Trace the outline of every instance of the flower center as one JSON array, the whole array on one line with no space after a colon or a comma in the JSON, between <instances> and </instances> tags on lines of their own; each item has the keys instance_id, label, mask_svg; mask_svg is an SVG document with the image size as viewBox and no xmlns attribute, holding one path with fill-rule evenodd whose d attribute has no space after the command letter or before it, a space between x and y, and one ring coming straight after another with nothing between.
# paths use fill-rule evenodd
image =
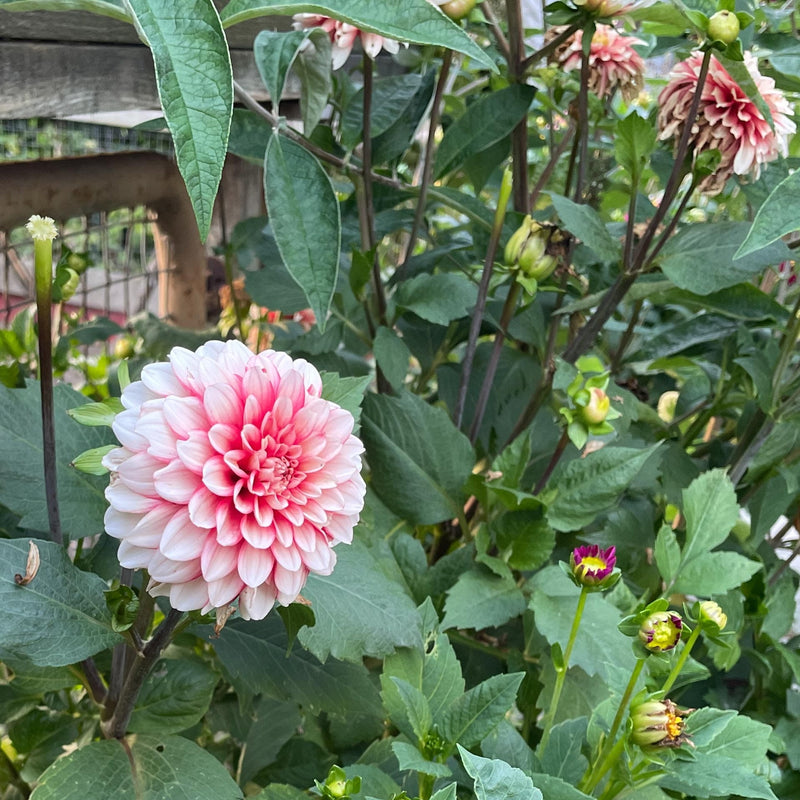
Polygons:
<instances>
[{"instance_id":1,"label":"flower center","mask_svg":"<svg viewBox=\"0 0 800 800\"><path fill-rule=\"evenodd\" d=\"M596 572L608 569L607 563L601 558L594 556L587 556L581 559L580 565L584 570L586 572Z\"/></svg>"},{"instance_id":2,"label":"flower center","mask_svg":"<svg viewBox=\"0 0 800 800\"><path fill-rule=\"evenodd\" d=\"M670 621L662 621L656 623L653 627L652 643L659 647L664 648L669 648L672 644L675 638L675 631L674 627Z\"/></svg>"},{"instance_id":3,"label":"flower center","mask_svg":"<svg viewBox=\"0 0 800 800\"><path fill-rule=\"evenodd\" d=\"M665 726L669 739L676 739L680 737L684 728L684 721L682 717L668 710L667 715L667 720Z\"/></svg>"}]
</instances>

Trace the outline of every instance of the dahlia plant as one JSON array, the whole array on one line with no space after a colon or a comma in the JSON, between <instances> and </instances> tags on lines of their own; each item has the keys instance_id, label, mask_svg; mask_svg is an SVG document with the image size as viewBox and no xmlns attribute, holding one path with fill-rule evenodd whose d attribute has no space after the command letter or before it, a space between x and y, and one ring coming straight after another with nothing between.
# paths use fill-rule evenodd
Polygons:
<instances>
[{"instance_id":1,"label":"dahlia plant","mask_svg":"<svg viewBox=\"0 0 800 800\"><path fill-rule=\"evenodd\" d=\"M266 216L240 221L226 236L222 315L203 331L182 331L151 317L64 324L66 298L79 289L90 258L62 249L47 208L29 209L38 302L0 333L0 800L170 799L579 800L795 799L800 791L800 629L796 610L800 460L800 293L794 273L798 201L794 9L783 3L565 1L546 6L542 30L523 29L531 9L521 1L230 0L219 12L211 0L62 3L132 23L154 52L156 79L201 238L205 237L226 152L263 163ZM224 28L261 18L253 52L271 100L265 107L233 79ZM109 370L74 370L86 344L99 343ZM55 8L53 0L0 1L0 14Z\"/></svg>"}]
</instances>

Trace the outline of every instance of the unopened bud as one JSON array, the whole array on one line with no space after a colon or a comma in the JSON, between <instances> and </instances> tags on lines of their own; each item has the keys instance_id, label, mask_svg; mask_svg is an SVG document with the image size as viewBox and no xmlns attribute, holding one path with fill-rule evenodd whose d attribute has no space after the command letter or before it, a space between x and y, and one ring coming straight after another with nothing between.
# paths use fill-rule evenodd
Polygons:
<instances>
[{"instance_id":1,"label":"unopened bud","mask_svg":"<svg viewBox=\"0 0 800 800\"><path fill-rule=\"evenodd\" d=\"M710 16L707 32L710 39L714 41L720 41L726 44L730 44L738 38L740 31L740 23L735 13L727 10L721 10Z\"/></svg>"},{"instance_id":2,"label":"unopened bud","mask_svg":"<svg viewBox=\"0 0 800 800\"><path fill-rule=\"evenodd\" d=\"M683 625L682 618L675 612L659 611L650 615L640 626L639 637L644 647L653 652L665 652L673 649L680 641Z\"/></svg>"},{"instance_id":3,"label":"unopened bud","mask_svg":"<svg viewBox=\"0 0 800 800\"><path fill-rule=\"evenodd\" d=\"M472 10L476 4L476 0L451 0L439 6L440 8L447 16L456 21L460 20L467 16Z\"/></svg>"},{"instance_id":4,"label":"unopened bud","mask_svg":"<svg viewBox=\"0 0 800 800\"><path fill-rule=\"evenodd\" d=\"M720 631L724 629L727 623L727 616L723 611L719 604L713 601L708 600L700 603L699 610L700 623L709 622L716 626Z\"/></svg>"},{"instance_id":5,"label":"unopened bud","mask_svg":"<svg viewBox=\"0 0 800 800\"><path fill-rule=\"evenodd\" d=\"M588 402L580 411L583 421L589 425L595 425L604 422L610 410L610 399L604 390L598 387L594 387L589 390L590 397Z\"/></svg>"},{"instance_id":6,"label":"unopened bud","mask_svg":"<svg viewBox=\"0 0 800 800\"><path fill-rule=\"evenodd\" d=\"M549 239L549 231L536 222L528 215L518 229L508 241L504 253L506 266L517 267L524 276L540 281L549 276L555 268L557 261L553 255L548 254L547 250Z\"/></svg>"}]
</instances>

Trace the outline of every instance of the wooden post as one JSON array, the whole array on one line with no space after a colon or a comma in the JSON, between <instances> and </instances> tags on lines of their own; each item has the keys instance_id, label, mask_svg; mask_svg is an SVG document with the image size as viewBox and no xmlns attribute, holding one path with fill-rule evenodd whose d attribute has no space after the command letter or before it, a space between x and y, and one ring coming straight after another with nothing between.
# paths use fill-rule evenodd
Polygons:
<instances>
[{"instance_id":1,"label":"wooden post","mask_svg":"<svg viewBox=\"0 0 800 800\"><path fill-rule=\"evenodd\" d=\"M158 228L157 249L165 260L159 260L160 280L159 297L168 298L169 304L159 311L177 326L197 329L205 326L206 251L200 239L192 208L181 177L174 163L167 157L151 153L122 153L64 159L0 164L0 229L7 230L25 223L32 214L48 215L58 220L121 208L144 205L154 213Z\"/></svg>"}]
</instances>

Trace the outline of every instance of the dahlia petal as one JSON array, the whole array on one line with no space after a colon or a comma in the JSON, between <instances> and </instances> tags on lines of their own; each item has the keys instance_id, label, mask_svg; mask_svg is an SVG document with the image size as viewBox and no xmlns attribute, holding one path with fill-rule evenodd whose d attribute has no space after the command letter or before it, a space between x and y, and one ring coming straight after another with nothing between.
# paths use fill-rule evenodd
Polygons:
<instances>
[{"instance_id":1,"label":"dahlia petal","mask_svg":"<svg viewBox=\"0 0 800 800\"><path fill-rule=\"evenodd\" d=\"M174 347L169 354L169 361L172 369L175 375L181 384L195 394L199 394L203 387L199 380L199 372L198 355L182 347Z\"/></svg>"},{"instance_id":2,"label":"dahlia petal","mask_svg":"<svg viewBox=\"0 0 800 800\"><path fill-rule=\"evenodd\" d=\"M234 546L221 546L213 538L209 537L205 542L200 559L200 564L203 577L209 582L222 579L237 568L238 548Z\"/></svg>"},{"instance_id":3,"label":"dahlia petal","mask_svg":"<svg viewBox=\"0 0 800 800\"><path fill-rule=\"evenodd\" d=\"M164 466L164 462L154 458L146 452L140 452L132 455L119 465L117 472L120 481L130 489L139 494L150 497L157 496L154 481L154 473Z\"/></svg>"},{"instance_id":4,"label":"dahlia petal","mask_svg":"<svg viewBox=\"0 0 800 800\"><path fill-rule=\"evenodd\" d=\"M184 438L188 437L192 432L201 431L207 431L209 427L209 422L204 410L202 402L196 397L172 397L165 398L163 409L164 419L177 436Z\"/></svg>"},{"instance_id":5,"label":"dahlia petal","mask_svg":"<svg viewBox=\"0 0 800 800\"><path fill-rule=\"evenodd\" d=\"M229 340L225 345L219 356L219 360L224 371L231 374L239 375L243 375L248 365L254 359L254 353L242 342L238 340Z\"/></svg>"},{"instance_id":6,"label":"dahlia petal","mask_svg":"<svg viewBox=\"0 0 800 800\"><path fill-rule=\"evenodd\" d=\"M232 425L213 424L208 431L208 437L211 445L219 454L225 454L230 450L238 447L241 441L241 431L239 427Z\"/></svg>"},{"instance_id":7,"label":"dahlia petal","mask_svg":"<svg viewBox=\"0 0 800 800\"><path fill-rule=\"evenodd\" d=\"M250 587L256 587L267 581L275 563L275 559L268 549L255 548L244 542L239 548L238 565L238 573L244 583Z\"/></svg>"},{"instance_id":8,"label":"dahlia petal","mask_svg":"<svg viewBox=\"0 0 800 800\"><path fill-rule=\"evenodd\" d=\"M170 363L162 363L147 364L141 371L141 382L153 395L165 397L170 396L181 397L186 395L186 388L177 377Z\"/></svg>"},{"instance_id":9,"label":"dahlia petal","mask_svg":"<svg viewBox=\"0 0 800 800\"><path fill-rule=\"evenodd\" d=\"M105 496L110 505L118 511L130 513L146 513L156 507L161 501L157 498L143 496L131 490L118 479L115 473L112 473L109 485L105 491Z\"/></svg>"},{"instance_id":10,"label":"dahlia petal","mask_svg":"<svg viewBox=\"0 0 800 800\"><path fill-rule=\"evenodd\" d=\"M328 544L318 546L313 552L302 553L302 560L305 566L309 571L322 576L331 575L336 562L336 554Z\"/></svg>"},{"instance_id":11,"label":"dahlia petal","mask_svg":"<svg viewBox=\"0 0 800 800\"><path fill-rule=\"evenodd\" d=\"M348 45L343 46L336 42L333 42L331 48L332 64L332 68L334 71L344 66L352 50L352 43Z\"/></svg>"},{"instance_id":12,"label":"dahlia petal","mask_svg":"<svg viewBox=\"0 0 800 800\"><path fill-rule=\"evenodd\" d=\"M160 396L146 387L142 381L135 381L127 387L121 399L124 408L135 411L137 415L143 404Z\"/></svg>"},{"instance_id":13,"label":"dahlia petal","mask_svg":"<svg viewBox=\"0 0 800 800\"><path fill-rule=\"evenodd\" d=\"M166 501L186 505L200 486L200 477L185 467L181 461L177 459L154 473L155 488L160 496Z\"/></svg>"},{"instance_id":14,"label":"dahlia petal","mask_svg":"<svg viewBox=\"0 0 800 800\"><path fill-rule=\"evenodd\" d=\"M220 497L232 497L237 483L236 477L232 472L221 456L214 456L206 462L203 469L202 479L204 484L211 492Z\"/></svg>"},{"instance_id":15,"label":"dahlia petal","mask_svg":"<svg viewBox=\"0 0 800 800\"><path fill-rule=\"evenodd\" d=\"M352 540L354 524L350 521L348 517L342 517L338 515L331 515L325 528L329 535L337 542L349 544Z\"/></svg>"},{"instance_id":16,"label":"dahlia petal","mask_svg":"<svg viewBox=\"0 0 800 800\"><path fill-rule=\"evenodd\" d=\"M278 543L285 548L292 548L294 541L294 527L291 522L286 519L283 515L286 510L281 514L276 514L273 523L273 528L275 532L275 537Z\"/></svg>"},{"instance_id":17,"label":"dahlia petal","mask_svg":"<svg viewBox=\"0 0 800 800\"><path fill-rule=\"evenodd\" d=\"M123 446L134 452L138 452L143 450L147 447L148 443L146 438L135 431L135 426L139 416L138 410L132 409L118 413L112 425L112 430L117 438Z\"/></svg>"},{"instance_id":18,"label":"dahlia petal","mask_svg":"<svg viewBox=\"0 0 800 800\"><path fill-rule=\"evenodd\" d=\"M162 504L143 516L137 524L125 538L132 544L142 547L157 549L166 525L174 513L175 507L168 504Z\"/></svg>"},{"instance_id":19,"label":"dahlia petal","mask_svg":"<svg viewBox=\"0 0 800 800\"><path fill-rule=\"evenodd\" d=\"M179 561L168 558L159 552L154 552L147 567L152 578L158 582L169 583L183 583L201 577L201 567L199 558L186 561Z\"/></svg>"},{"instance_id":20,"label":"dahlia petal","mask_svg":"<svg viewBox=\"0 0 800 800\"><path fill-rule=\"evenodd\" d=\"M384 43L383 37L379 35L364 31L361 31L361 37L362 45L365 52L370 58L374 59L381 50Z\"/></svg>"},{"instance_id":21,"label":"dahlia petal","mask_svg":"<svg viewBox=\"0 0 800 800\"><path fill-rule=\"evenodd\" d=\"M153 557L154 550L137 546L123 539L119 545L117 554L118 560L121 566L128 569L149 568L151 562Z\"/></svg>"},{"instance_id":22,"label":"dahlia petal","mask_svg":"<svg viewBox=\"0 0 800 800\"><path fill-rule=\"evenodd\" d=\"M112 472L116 472L122 463L133 456L136 451L132 451L126 447L119 447L110 451L102 458L101 463L105 468Z\"/></svg>"},{"instance_id":23,"label":"dahlia petal","mask_svg":"<svg viewBox=\"0 0 800 800\"><path fill-rule=\"evenodd\" d=\"M209 604L208 585L201 577L193 580L170 586L169 591L170 603L173 608L180 611L185 611L200 610ZM148 590L152 595L152 590Z\"/></svg>"},{"instance_id":24,"label":"dahlia petal","mask_svg":"<svg viewBox=\"0 0 800 800\"><path fill-rule=\"evenodd\" d=\"M142 414L136 423L135 432L144 438L148 444L147 450L154 457L166 460L171 460L177 457L176 442L176 435L167 424L162 413L154 409L148 413Z\"/></svg>"},{"instance_id":25,"label":"dahlia petal","mask_svg":"<svg viewBox=\"0 0 800 800\"><path fill-rule=\"evenodd\" d=\"M258 587L252 587L246 586L241 592L239 596L239 612L243 619L248 620L252 619L257 620L263 619L269 612L272 608L276 600L277 594L274 588L268 585L263 585Z\"/></svg>"},{"instance_id":26,"label":"dahlia petal","mask_svg":"<svg viewBox=\"0 0 800 800\"><path fill-rule=\"evenodd\" d=\"M293 572L301 568L301 559L298 551L292 547L283 546L276 540L273 544L271 549L276 561L276 564L282 567L286 570Z\"/></svg>"},{"instance_id":27,"label":"dahlia petal","mask_svg":"<svg viewBox=\"0 0 800 800\"><path fill-rule=\"evenodd\" d=\"M255 548L263 549L268 548L272 545L275 539L275 531L274 527L261 526L251 514L242 518L241 529L241 535L248 544Z\"/></svg>"},{"instance_id":28,"label":"dahlia petal","mask_svg":"<svg viewBox=\"0 0 800 800\"><path fill-rule=\"evenodd\" d=\"M229 604L236 599L244 587L244 584L236 572L234 572L220 579L208 582L208 586L209 602L212 607L220 608Z\"/></svg>"},{"instance_id":29,"label":"dahlia petal","mask_svg":"<svg viewBox=\"0 0 800 800\"><path fill-rule=\"evenodd\" d=\"M254 500L253 515L257 524L262 527L267 527L273 524L274 514L271 506L261 498L255 498Z\"/></svg>"},{"instance_id":30,"label":"dahlia petal","mask_svg":"<svg viewBox=\"0 0 800 800\"><path fill-rule=\"evenodd\" d=\"M294 602L305 584L308 574L306 568L300 568L295 571L289 570L283 567L280 563L276 563L273 573L273 582L276 589L278 602L285 606Z\"/></svg>"},{"instance_id":31,"label":"dahlia petal","mask_svg":"<svg viewBox=\"0 0 800 800\"><path fill-rule=\"evenodd\" d=\"M217 453L210 445L207 432L200 430L193 430L188 434L188 438L177 442L176 446L178 458L189 470L198 475L202 475L204 464Z\"/></svg>"},{"instance_id":32,"label":"dahlia petal","mask_svg":"<svg viewBox=\"0 0 800 800\"><path fill-rule=\"evenodd\" d=\"M243 402L234 388L228 384L220 384L210 385L204 394L203 402L209 421L213 424L221 424L235 426L242 424Z\"/></svg>"},{"instance_id":33,"label":"dahlia petal","mask_svg":"<svg viewBox=\"0 0 800 800\"><path fill-rule=\"evenodd\" d=\"M128 537L131 532L136 526L142 518L142 514L120 512L110 506L106 511L104 517L104 527L107 533L113 537L120 539Z\"/></svg>"},{"instance_id":34,"label":"dahlia petal","mask_svg":"<svg viewBox=\"0 0 800 800\"><path fill-rule=\"evenodd\" d=\"M216 510L216 540L220 545L229 546L234 546L240 543L243 533L243 521L249 517L244 517L228 503L224 502L218 502Z\"/></svg>"},{"instance_id":35,"label":"dahlia petal","mask_svg":"<svg viewBox=\"0 0 800 800\"><path fill-rule=\"evenodd\" d=\"M194 524L200 527L208 529L215 527L217 523L217 508L220 501L218 497L202 486L193 494L189 502L188 507L190 518Z\"/></svg>"},{"instance_id":36,"label":"dahlia petal","mask_svg":"<svg viewBox=\"0 0 800 800\"><path fill-rule=\"evenodd\" d=\"M172 517L164 528L162 537L158 548L165 557L178 561L186 561L200 557L206 540L208 536L208 531L198 527L191 522L187 508L182 506Z\"/></svg>"},{"instance_id":37,"label":"dahlia petal","mask_svg":"<svg viewBox=\"0 0 800 800\"><path fill-rule=\"evenodd\" d=\"M276 430L280 430L289 424L294 414L290 398L282 396L278 396L275 401L272 411L272 418L273 424Z\"/></svg>"}]
</instances>

